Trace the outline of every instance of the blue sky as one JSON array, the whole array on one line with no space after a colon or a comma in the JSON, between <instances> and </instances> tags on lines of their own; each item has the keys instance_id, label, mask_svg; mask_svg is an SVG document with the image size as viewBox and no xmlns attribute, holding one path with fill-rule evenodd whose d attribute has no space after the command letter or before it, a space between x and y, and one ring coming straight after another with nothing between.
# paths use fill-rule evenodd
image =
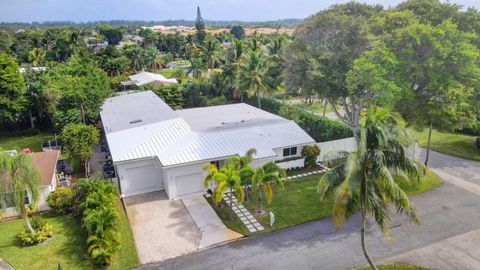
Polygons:
<instances>
[{"instance_id":1,"label":"blue sky","mask_svg":"<svg viewBox=\"0 0 480 270\"><path fill-rule=\"evenodd\" d=\"M347 0L239 0L0 0L0 21L8 22L17 21L25 22L55 20L67 20L75 22L118 19L135 20L148 20L187 19L195 19L195 8L198 4L201 8L204 19L219 20L232 20L255 21L274 20L284 18L303 18L336 3L348 2ZM480 10L480 0L451 0L450 2L460 4L467 7L472 6ZM375 3L381 4L387 7L402 2L399 0L362 0L358 2Z\"/></svg>"}]
</instances>

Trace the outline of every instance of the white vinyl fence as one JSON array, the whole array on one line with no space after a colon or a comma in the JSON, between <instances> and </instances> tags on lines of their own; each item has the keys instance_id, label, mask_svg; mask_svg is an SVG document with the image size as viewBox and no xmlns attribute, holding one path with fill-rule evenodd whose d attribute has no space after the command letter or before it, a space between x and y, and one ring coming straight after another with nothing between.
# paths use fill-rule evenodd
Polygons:
<instances>
[{"instance_id":1,"label":"white vinyl fence","mask_svg":"<svg viewBox=\"0 0 480 270\"><path fill-rule=\"evenodd\" d=\"M319 156L317 160L321 162L325 161L330 155L331 157L333 153L341 151L351 152L356 151L357 148L356 143L354 137L353 137L342 139L330 141L317 143L317 144L320 148L321 151Z\"/></svg>"}]
</instances>

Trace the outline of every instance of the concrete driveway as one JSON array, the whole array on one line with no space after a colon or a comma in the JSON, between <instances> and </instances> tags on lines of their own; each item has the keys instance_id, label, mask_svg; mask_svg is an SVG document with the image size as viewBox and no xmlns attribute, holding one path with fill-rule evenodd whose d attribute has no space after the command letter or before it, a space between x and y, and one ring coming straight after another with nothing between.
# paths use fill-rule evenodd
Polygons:
<instances>
[{"instance_id":1,"label":"concrete driveway","mask_svg":"<svg viewBox=\"0 0 480 270\"><path fill-rule=\"evenodd\" d=\"M157 262L191 253L198 249L201 237L201 232L185 207L182 201L169 200L164 192L155 192L129 197L125 199L127 207L127 213L141 264Z\"/></svg>"},{"instance_id":2,"label":"concrete driveway","mask_svg":"<svg viewBox=\"0 0 480 270\"><path fill-rule=\"evenodd\" d=\"M200 240L199 249L238 239L244 236L227 228L207 201L202 194L195 194L182 197L181 199L200 230L202 235Z\"/></svg>"}]
</instances>

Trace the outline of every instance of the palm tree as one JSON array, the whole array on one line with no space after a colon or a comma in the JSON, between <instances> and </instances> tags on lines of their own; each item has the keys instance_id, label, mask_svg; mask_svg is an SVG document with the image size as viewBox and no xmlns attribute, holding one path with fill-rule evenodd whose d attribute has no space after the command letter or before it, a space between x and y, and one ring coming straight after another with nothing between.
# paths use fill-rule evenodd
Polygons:
<instances>
[{"instance_id":1,"label":"palm tree","mask_svg":"<svg viewBox=\"0 0 480 270\"><path fill-rule=\"evenodd\" d=\"M372 106L362 117L359 130L355 136L358 148L357 152L348 154L345 163L336 166L322 176L317 187L322 200L327 193L334 193L334 204L332 216L333 222L337 227L341 226L346 220L360 208L361 216L361 244L364 255L372 269L377 269L368 254L365 245L365 227L367 215L371 215L382 231L388 236L388 229L387 225L390 221L390 213L387 205L391 202L396 206L397 212L405 214L410 217L412 221L418 222L414 207L397 182L400 178L408 181L413 178L419 179L423 172L423 166L408 155L406 147L411 143L410 136L404 128L403 122L395 115L391 114L385 109L378 109Z\"/></svg>"},{"instance_id":2,"label":"palm tree","mask_svg":"<svg viewBox=\"0 0 480 270\"><path fill-rule=\"evenodd\" d=\"M251 184L254 173L253 169L248 166L253 159L253 155L257 154L256 153L256 149L253 149L253 148L248 150L244 156L242 156L236 155L231 158L232 162L239 173L239 176L242 184L244 188L245 197L244 200L248 202L248 189L250 188L247 186Z\"/></svg>"},{"instance_id":3,"label":"palm tree","mask_svg":"<svg viewBox=\"0 0 480 270\"><path fill-rule=\"evenodd\" d=\"M40 174L34 166L31 157L25 153L21 153L14 156L9 156L6 152L0 151L0 194L4 195L0 197L0 208L6 208L7 201L12 201L23 219L28 230L32 234L35 232L30 223L27 212L25 198L27 195L27 191L29 191L31 196L30 204L34 205L37 201L39 196L38 188L40 183L41 178Z\"/></svg>"},{"instance_id":4,"label":"palm tree","mask_svg":"<svg viewBox=\"0 0 480 270\"><path fill-rule=\"evenodd\" d=\"M273 191L272 184L276 184L278 186L283 189L284 188L283 179L286 175L285 171L273 162L268 162L261 167L256 169L252 177L252 186L254 191L257 191L258 197L258 206L257 213L261 214L265 213L262 208L263 197L265 197L268 204L270 204L273 196Z\"/></svg>"},{"instance_id":5,"label":"palm tree","mask_svg":"<svg viewBox=\"0 0 480 270\"><path fill-rule=\"evenodd\" d=\"M204 62L201 58L197 57L194 57L190 59L190 61L191 65L188 72L189 74L191 73L194 78L198 79L202 77L206 72L206 67Z\"/></svg>"},{"instance_id":6,"label":"palm tree","mask_svg":"<svg viewBox=\"0 0 480 270\"><path fill-rule=\"evenodd\" d=\"M33 66L39 66L43 65L44 60L46 55L46 51L44 49L40 48L33 48L28 54L28 59L32 65Z\"/></svg>"},{"instance_id":7,"label":"palm tree","mask_svg":"<svg viewBox=\"0 0 480 270\"><path fill-rule=\"evenodd\" d=\"M230 200L229 207L229 220L232 220L232 196L234 190L236 192L236 196L239 202L243 202L244 198L244 192L241 186L241 182L238 170L236 170L236 160L231 158L227 162L219 171L213 164L207 164L205 167L208 173L204 181L205 186L208 186L212 181L216 183L216 186L213 192L212 201L217 204L222 200L222 196L225 191L229 191L228 195Z\"/></svg>"},{"instance_id":8,"label":"palm tree","mask_svg":"<svg viewBox=\"0 0 480 270\"><path fill-rule=\"evenodd\" d=\"M245 92L249 97L253 94L257 95L258 106L261 110L260 94L270 94L272 89L268 85L266 82L268 78L267 70L266 65L267 64L261 51L253 51L245 55L244 62L241 66L237 77L238 89L236 94L242 97Z\"/></svg>"},{"instance_id":9,"label":"palm tree","mask_svg":"<svg viewBox=\"0 0 480 270\"><path fill-rule=\"evenodd\" d=\"M204 59L206 66L213 70L216 64L220 62L220 49L219 42L216 38L212 37L210 37L206 39L201 47L201 55Z\"/></svg>"}]
</instances>

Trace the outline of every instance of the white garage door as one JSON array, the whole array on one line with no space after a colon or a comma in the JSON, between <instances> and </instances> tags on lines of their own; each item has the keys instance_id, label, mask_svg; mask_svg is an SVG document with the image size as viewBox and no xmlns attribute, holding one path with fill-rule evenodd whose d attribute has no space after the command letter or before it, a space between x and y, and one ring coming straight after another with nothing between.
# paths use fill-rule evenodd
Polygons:
<instances>
[{"instance_id":1,"label":"white garage door","mask_svg":"<svg viewBox=\"0 0 480 270\"><path fill-rule=\"evenodd\" d=\"M177 176L175 179L177 196L193 193L198 192L205 191L205 189L203 185L203 173L194 173L189 175Z\"/></svg>"},{"instance_id":2,"label":"white garage door","mask_svg":"<svg viewBox=\"0 0 480 270\"><path fill-rule=\"evenodd\" d=\"M156 168L155 164L147 164L149 165L137 166L138 167L125 168L122 175L120 176L122 181L121 183L122 187L122 191L126 196L130 196L149 192L161 190L163 189L163 182L160 174Z\"/></svg>"}]
</instances>

